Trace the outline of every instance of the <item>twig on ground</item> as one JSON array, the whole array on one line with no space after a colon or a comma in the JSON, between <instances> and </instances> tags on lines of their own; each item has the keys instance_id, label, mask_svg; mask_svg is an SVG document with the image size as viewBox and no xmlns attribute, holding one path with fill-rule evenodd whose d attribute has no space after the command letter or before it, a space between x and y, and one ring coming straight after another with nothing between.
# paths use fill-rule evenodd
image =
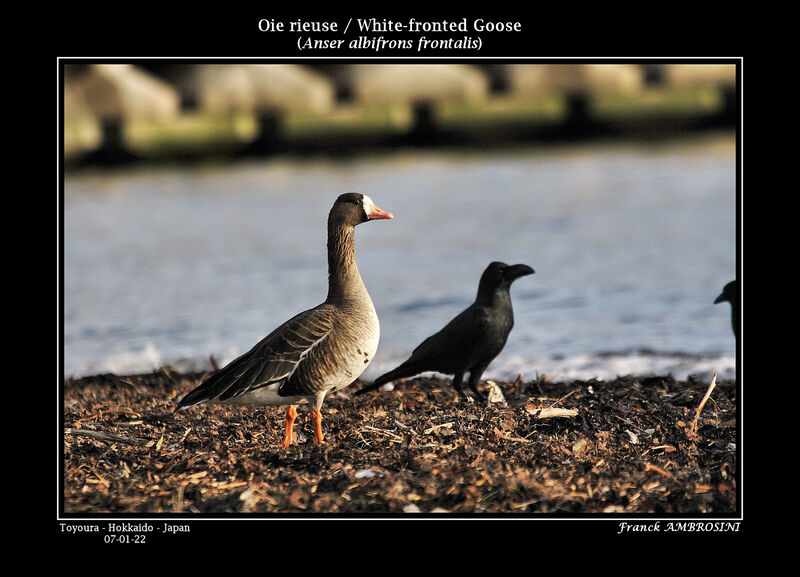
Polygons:
<instances>
[{"instance_id":1,"label":"twig on ground","mask_svg":"<svg viewBox=\"0 0 800 577\"><path fill-rule=\"evenodd\" d=\"M112 443L119 442L131 445L146 447L151 447L156 441L137 438L127 437L123 437L102 432L103 431L96 431L83 429L65 428L64 430L65 434L89 437L100 441Z\"/></svg>"},{"instance_id":2,"label":"twig on ground","mask_svg":"<svg viewBox=\"0 0 800 577\"><path fill-rule=\"evenodd\" d=\"M165 364L161 363L159 367L163 374L171 381L173 385L179 386L179 384L175 378L172 375L169 369Z\"/></svg>"},{"instance_id":3,"label":"twig on ground","mask_svg":"<svg viewBox=\"0 0 800 577\"><path fill-rule=\"evenodd\" d=\"M536 418L541 419L547 418L558 417L568 418L576 416L578 413L578 409L568 409L551 407L547 407L541 409L536 416Z\"/></svg>"},{"instance_id":4,"label":"twig on ground","mask_svg":"<svg viewBox=\"0 0 800 577\"><path fill-rule=\"evenodd\" d=\"M412 435L417 436L419 434L410 427L402 423L394 417L393 421L395 425L405 430L409 431Z\"/></svg>"},{"instance_id":5,"label":"twig on ground","mask_svg":"<svg viewBox=\"0 0 800 577\"><path fill-rule=\"evenodd\" d=\"M574 390L558 399L552 403L551 404L548 408L553 407L557 404L561 402L576 392L577 392L578 389L574 389Z\"/></svg>"},{"instance_id":6,"label":"twig on ground","mask_svg":"<svg viewBox=\"0 0 800 577\"><path fill-rule=\"evenodd\" d=\"M700 414L709 398L716 384L717 373L714 373L713 377L709 386L703 398L700 403L695 412L695 416L690 424L689 429L690 435L693 436L696 434L697 426Z\"/></svg>"},{"instance_id":7,"label":"twig on ground","mask_svg":"<svg viewBox=\"0 0 800 577\"><path fill-rule=\"evenodd\" d=\"M670 473L659 467L650 463L645 463L645 471L654 471L660 475L669 478L673 477Z\"/></svg>"},{"instance_id":8,"label":"twig on ground","mask_svg":"<svg viewBox=\"0 0 800 577\"><path fill-rule=\"evenodd\" d=\"M561 402L579 390L576 389L554 401L548 407L538 408L526 408L527 412L536 418L540 419L556 417L561 417L568 418L576 416L579 413L577 409L556 408L555 405Z\"/></svg>"},{"instance_id":9,"label":"twig on ground","mask_svg":"<svg viewBox=\"0 0 800 577\"><path fill-rule=\"evenodd\" d=\"M515 442L529 443L533 443L536 441L529 439L510 435L509 433L499 435L499 437L505 440Z\"/></svg>"},{"instance_id":10,"label":"twig on ground","mask_svg":"<svg viewBox=\"0 0 800 577\"><path fill-rule=\"evenodd\" d=\"M390 431L367 425L361 428L361 431L366 431L380 434L389 437L394 441L402 442L403 438Z\"/></svg>"},{"instance_id":11,"label":"twig on ground","mask_svg":"<svg viewBox=\"0 0 800 577\"><path fill-rule=\"evenodd\" d=\"M182 444L185 440L192 429L192 427L191 426L186 428L181 438L178 442L178 444Z\"/></svg>"},{"instance_id":12,"label":"twig on ground","mask_svg":"<svg viewBox=\"0 0 800 577\"><path fill-rule=\"evenodd\" d=\"M80 422L92 420L96 420L102 418L103 414L123 414L132 416L136 418L142 417L139 413L133 411L123 410L100 410L97 414L77 420Z\"/></svg>"},{"instance_id":13,"label":"twig on ground","mask_svg":"<svg viewBox=\"0 0 800 577\"><path fill-rule=\"evenodd\" d=\"M93 466L90 467L92 472L97 478L106 488L110 488L110 483L97 471L95 466L91 465Z\"/></svg>"},{"instance_id":14,"label":"twig on ground","mask_svg":"<svg viewBox=\"0 0 800 577\"><path fill-rule=\"evenodd\" d=\"M437 431L442 428L448 428L453 427L454 423L454 422L450 421L450 422L443 423L438 425L435 425L423 431L426 435L431 433Z\"/></svg>"}]
</instances>

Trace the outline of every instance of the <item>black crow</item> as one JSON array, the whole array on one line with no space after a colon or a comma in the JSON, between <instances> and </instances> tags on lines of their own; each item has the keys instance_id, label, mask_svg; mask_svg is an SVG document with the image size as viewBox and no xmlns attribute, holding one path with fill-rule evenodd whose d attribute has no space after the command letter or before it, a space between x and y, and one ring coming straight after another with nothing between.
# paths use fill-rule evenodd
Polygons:
<instances>
[{"instance_id":1,"label":"black crow","mask_svg":"<svg viewBox=\"0 0 800 577\"><path fill-rule=\"evenodd\" d=\"M421 343L413 352L410 358L393 370L379 377L371 384L357 391L354 395L359 395L392 381L430 371L454 375L453 384L460 394L467 396L461 386L465 373L470 372L468 385L479 398L483 398L477 386L484 371L503 349L514 323L511 299L509 289L513 281L520 277L535 273L532 268L523 264L510 265L500 262L492 262L485 270L481 277L475 302L448 323L444 328Z\"/></svg>"},{"instance_id":2,"label":"black crow","mask_svg":"<svg viewBox=\"0 0 800 577\"><path fill-rule=\"evenodd\" d=\"M737 340L739 335L739 329L740 297L738 280L734 280L726 284L721 294L715 299L714 304L716 304L727 301L731 306L731 321L734 334Z\"/></svg>"}]
</instances>

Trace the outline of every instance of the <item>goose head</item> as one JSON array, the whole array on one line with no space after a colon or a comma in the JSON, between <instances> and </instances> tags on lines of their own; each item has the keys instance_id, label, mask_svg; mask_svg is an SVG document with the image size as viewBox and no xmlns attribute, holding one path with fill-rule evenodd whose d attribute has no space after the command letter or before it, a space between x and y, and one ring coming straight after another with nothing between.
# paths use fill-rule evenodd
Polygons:
<instances>
[{"instance_id":1,"label":"goose head","mask_svg":"<svg viewBox=\"0 0 800 577\"><path fill-rule=\"evenodd\" d=\"M355 226L359 224L370 220L385 219L393 219L392 214L377 207L369 196L358 193L351 192L340 195L335 202L330 212L329 219L332 224L347 226Z\"/></svg>"}]
</instances>

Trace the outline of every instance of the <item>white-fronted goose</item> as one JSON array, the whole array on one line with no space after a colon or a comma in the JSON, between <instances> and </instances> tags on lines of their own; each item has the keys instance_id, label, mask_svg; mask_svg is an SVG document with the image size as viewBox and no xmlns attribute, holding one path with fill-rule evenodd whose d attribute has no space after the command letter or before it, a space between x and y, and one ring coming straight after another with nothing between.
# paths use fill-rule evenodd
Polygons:
<instances>
[{"instance_id":1,"label":"white-fronted goose","mask_svg":"<svg viewBox=\"0 0 800 577\"><path fill-rule=\"evenodd\" d=\"M368 196L357 193L346 193L337 198L328 216L328 293L325 302L295 316L269 334L248 351L218 371L181 399L175 411L207 401L246 406L272 406L287 405L285 434L281 447L292 443L293 424L297 414L296 405L310 402L315 429L315 443L322 443L321 407L327 394L350 385L359 377L373 359L379 340L379 321L370 297L364 285L356 264L354 241L354 226L369 220L394 218L392 214L378 208Z\"/></svg>"},{"instance_id":2,"label":"white-fronted goose","mask_svg":"<svg viewBox=\"0 0 800 577\"><path fill-rule=\"evenodd\" d=\"M438 332L424 340L412 353L410 358L396 368L379 377L371 384L357 391L354 395L360 395L392 381L430 371L454 375L453 384L460 394L465 395L462 386L463 376L469 371L469 386L479 398L483 397L477 386L483 373L491 362L502 351L514 323L510 292L510 286L517 278L535 273L532 268L521 263L511 266L501 262L491 262L485 270L480 279L476 300Z\"/></svg>"}]
</instances>

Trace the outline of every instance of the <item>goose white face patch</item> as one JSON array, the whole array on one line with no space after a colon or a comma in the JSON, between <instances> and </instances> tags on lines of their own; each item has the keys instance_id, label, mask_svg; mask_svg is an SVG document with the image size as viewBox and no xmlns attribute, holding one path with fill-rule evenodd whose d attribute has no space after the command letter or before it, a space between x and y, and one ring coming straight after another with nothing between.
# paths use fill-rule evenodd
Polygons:
<instances>
[{"instance_id":1,"label":"goose white face patch","mask_svg":"<svg viewBox=\"0 0 800 577\"><path fill-rule=\"evenodd\" d=\"M377 207L369 196L362 194L362 207L368 220L389 219L393 218L392 214Z\"/></svg>"},{"instance_id":2,"label":"goose white face patch","mask_svg":"<svg viewBox=\"0 0 800 577\"><path fill-rule=\"evenodd\" d=\"M373 210L375 205L371 198L367 195L363 193L363 197L362 201L364 210L366 214L370 214Z\"/></svg>"}]
</instances>

